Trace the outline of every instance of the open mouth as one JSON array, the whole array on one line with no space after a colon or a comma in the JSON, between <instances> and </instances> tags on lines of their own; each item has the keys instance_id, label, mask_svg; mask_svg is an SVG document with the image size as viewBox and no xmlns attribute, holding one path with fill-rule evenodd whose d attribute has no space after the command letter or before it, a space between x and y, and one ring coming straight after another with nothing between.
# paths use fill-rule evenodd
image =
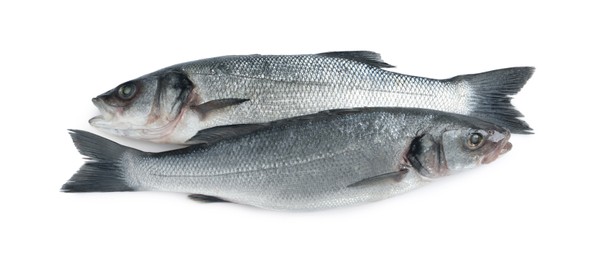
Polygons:
<instances>
[{"instance_id":1,"label":"open mouth","mask_svg":"<svg viewBox=\"0 0 594 260\"><path fill-rule=\"evenodd\" d=\"M491 153L485 156L481 162L483 164L487 164L493 161L499 157L499 156L504 154L508 152L512 149L512 145L511 143L506 141L504 144L500 145L500 147Z\"/></svg>"},{"instance_id":2,"label":"open mouth","mask_svg":"<svg viewBox=\"0 0 594 260\"><path fill-rule=\"evenodd\" d=\"M506 153L511 150L513 146L512 143L508 142L506 142L506 143L501 149L499 153L499 155L502 155Z\"/></svg>"},{"instance_id":3,"label":"open mouth","mask_svg":"<svg viewBox=\"0 0 594 260\"><path fill-rule=\"evenodd\" d=\"M493 161L499 157L500 156L508 152L512 149L513 145L509 141L510 136L511 138L511 134L508 132L499 137L498 138L500 143L499 143L494 151L488 154L482 159L481 163L483 164L487 164Z\"/></svg>"},{"instance_id":4,"label":"open mouth","mask_svg":"<svg viewBox=\"0 0 594 260\"><path fill-rule=\"evenodd\" d=\"M92 102L99 111L99 115L93 117L88 121L92 126L100 128L110 128L117 127L118 123L116 123L116 115L119 111L118 109L110 106L106 104L104 100L97 98L92 98Z\"/></svg>"}]
</instances>

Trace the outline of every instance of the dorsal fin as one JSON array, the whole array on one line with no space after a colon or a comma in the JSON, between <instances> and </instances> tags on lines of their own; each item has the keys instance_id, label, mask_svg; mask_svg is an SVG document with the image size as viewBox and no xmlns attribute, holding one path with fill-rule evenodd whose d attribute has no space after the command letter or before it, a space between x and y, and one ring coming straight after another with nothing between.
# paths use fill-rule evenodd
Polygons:
<instances>
[{"instance_id":1,"label":"dorsal fin","mask_svg":"<svg viewBox=\"0 0 594 260\"><path fill-rule=\"evenodd\" d=\"M341 51L337 52L328 52L316 54L323 56L341 58L368 64L368 65L380 68L391 68L396 67L387 63L382 60L380 54L375 52L367 51Z\"/></svg>"}]
</instances>

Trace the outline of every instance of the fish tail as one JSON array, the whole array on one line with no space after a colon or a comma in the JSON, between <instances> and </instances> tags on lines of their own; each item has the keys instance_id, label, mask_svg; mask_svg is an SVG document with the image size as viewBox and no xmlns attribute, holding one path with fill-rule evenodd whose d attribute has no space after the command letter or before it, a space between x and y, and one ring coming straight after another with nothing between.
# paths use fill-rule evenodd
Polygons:
<instances>
[{"instance_id":1,"label":"fish tail","mask_svg":"<svg viewBox=\"0 0 594 260\"><path fill-rule=\"evenodd\" d=\"M76 147L81 154L87 156L89 160L62 186L61 191L66 192L102 192L125 191L134 191L135 189L128 183L122 163L122 159L127 152L135 153L140 151L126 147L88 132L79 130L69 130L72 139Z\"/></svg>"},{"instance_id":2,"label":"fish tail","mask_svg":"<svg viewBox=\"0 0 594 260\"><path fill-rule=\"evenodd\" d=\"M513 133L520 134L531 134L532 128L524 121L518 118L523 116L511 103L511 96L517 94L531 77L534 71L534 67L512 67L475 74L461 75L447 80L457 84L468 84L473 94L470 99L471 105L471 110L470 115L493 123L508 129Z\"/></svg>"}]
</instances>

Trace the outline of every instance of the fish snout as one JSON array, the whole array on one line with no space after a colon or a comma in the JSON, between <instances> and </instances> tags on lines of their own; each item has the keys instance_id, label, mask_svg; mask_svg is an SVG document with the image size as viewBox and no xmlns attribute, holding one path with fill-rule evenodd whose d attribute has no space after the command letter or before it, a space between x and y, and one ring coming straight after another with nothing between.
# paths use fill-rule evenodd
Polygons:
<instances>
[{"instance_id":1,"label":"fish snout","mask_svg":"<svg viewBox=\"0 0 594 260\"><path fill-rule=\"evenodd\" d=\"M106 104L104 98L101 97L103 96L98 96L91 99L92 102L98 109L102 110L101 109L105 108Z\"/></svg>"}]
</instances>

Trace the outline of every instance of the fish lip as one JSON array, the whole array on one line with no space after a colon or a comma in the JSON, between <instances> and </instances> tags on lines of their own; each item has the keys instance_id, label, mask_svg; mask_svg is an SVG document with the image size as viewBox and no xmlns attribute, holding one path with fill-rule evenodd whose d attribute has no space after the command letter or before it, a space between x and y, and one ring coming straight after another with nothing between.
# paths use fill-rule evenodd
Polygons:
<instances>
[{"instance_id":1,"label":"fish lip","mask_svg":"<svg viewBox=\"0 0 594 260\"><path fill-rule=\"evenodd\" d=\"M124 132L128 132L131 131L136 130L139 128L132 126L134 125L119 123L114 123L109 120L107 120L103 115L99 115L94 117L93 117L88 121L90 125L96 128L106 132L113 133L117 135L125 135Z\"/></svg>"},{"instance_id":2,"label":"fish lip","mask_svg":"<svg viewBox=\"0 0 594 260\"><path fill-rule=\"evenodd\" d=\"M105 117L104 119L103 115L97 115L88 120L88 123L93 126L96 127L100 127L102 122L105 122Z\"/></svg>"},{"instance_id":3,"label":"fish lip","mask_svg":"<svg viewBox=\"0 0 594 260\"><path fill-rule=\"evenodd\" d=\"M499 155L502 155L508 152L512 149L513 146L511 142L506 142L504 146L503 146L499 152Z\"/></svg>"},{"instance_id":4,"label":"fish lip","mask_svg":"<svg viewBox=\"0 0 594 260\"><path fill-rule=\"evenodd\" d=\"M110 107L101 96L98 96L91 99L91 100L94 106L102 113L104 113Z\"/></svg>"},{"instance_id":5,"label":"fish lip","mask_svg":"<svg viewBox=\"0 0 594 260\"><path fill-rule=\"evenodd\" d=\"M109 119L108 121L103 115L99 115L93 117L88 120L88 123L92 126L96 128L108 131L115 130L122 130L126 128L125 126L120 126L116 124L111 123Z\"/></svg>"},{"instance_id":6,"label":"fish lip","mask_svg":"<svg viewBox=\"0 0 594 260\"><path fill-rule=\"evenodd\" d=\"M511 138L511 133L508 131L506 131L503 138L497 148L491 153L487 155L482 159L481 164L487 164L495 160L500 156L508 152L512 149L513 146L511 142L509 142L510 136Z\"/></svg>"}]
</instances>

